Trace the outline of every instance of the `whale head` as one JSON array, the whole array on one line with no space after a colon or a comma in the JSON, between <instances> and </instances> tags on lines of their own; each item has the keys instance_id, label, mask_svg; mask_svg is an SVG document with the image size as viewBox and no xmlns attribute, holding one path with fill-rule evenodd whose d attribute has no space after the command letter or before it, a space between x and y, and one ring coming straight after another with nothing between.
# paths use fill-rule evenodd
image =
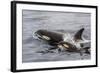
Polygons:
<instances>
[{"instance_id":1,"label":"whale head","mask_svg":"<svg viewBox=\"0 0 100 73\"><path fill-rule=\"evenodd\" d=\"M68 42L62 41L60 42L59 42L57 46L59 46L57 47L67 51L73 52L78 51L77 47L73 44Z\"/></svg>"}]
</instances>

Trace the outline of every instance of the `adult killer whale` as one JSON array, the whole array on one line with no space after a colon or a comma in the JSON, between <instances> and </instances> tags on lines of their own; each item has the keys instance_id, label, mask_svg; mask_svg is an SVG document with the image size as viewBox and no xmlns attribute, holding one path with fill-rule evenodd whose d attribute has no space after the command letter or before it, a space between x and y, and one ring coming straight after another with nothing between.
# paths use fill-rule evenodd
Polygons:
<instances>
[{"instance_id":1,"label":"adult killer whale","mask_svg":"<svg viewBox=\"0 0 100 73\"><path fill-rule=\"evenodd\" d=\"M61 50L72 52L77 52L81 53L84 49L86 54L87 53L90 54L89 49L91 48L89 47L84 47L83 44L86 43L91 42L89 40L85 40L82 36L82 34L84 30L84 28L81 28L81 29L77 31L73 37L68 33L65 34L52 31L44 30L45 29L38 30L34 33L35 35L36 36L40 39L45 41L50 45L54 47L49 49L50 50L59 48L58 49L58 51L63 51Z\"/></svg>"}]
</instances>

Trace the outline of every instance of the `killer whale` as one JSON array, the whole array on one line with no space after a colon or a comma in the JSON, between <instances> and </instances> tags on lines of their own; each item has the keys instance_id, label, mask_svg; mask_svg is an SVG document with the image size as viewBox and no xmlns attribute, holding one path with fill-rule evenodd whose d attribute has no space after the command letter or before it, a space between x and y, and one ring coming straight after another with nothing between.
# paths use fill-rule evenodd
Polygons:
<instances>
[{"instance_id":1,"label":"killer whale","mask_svg":"<svg viewBox=\"0 0 100 73\"><path fill-rule=\"evenodd\" d=\"M63 41L63 35L59 33L46 30L39 30L35 32L35 34L38 38L48 42L50 45L56 45L58 42Z\"/></svg>"},{"instance_id":2,"label":"killer whale","mask_svg":"<svg viewBox=\"0 0 100 73\"><path fill-rule=\"evenodd\" d=\"M48 49L50 50L60 48L58 49L59 51L63 50L71 52L82 52L80 51L84 49L85 50L86 50L87 53L89 48L90 50L90 47L85 48L87 47L84 48L83 45L83 43L86 43L83 41L90 42L85 40L84 40L82 36L84 29L85 28L81 28L81 29L77 31L73 37L72 38L69 34L65 34L52 31L44 30L45 29L37 30L35 33L35 35L40 39L45 41L50 45L54 46L55 47Z\"/></svg>"}]
</instances>

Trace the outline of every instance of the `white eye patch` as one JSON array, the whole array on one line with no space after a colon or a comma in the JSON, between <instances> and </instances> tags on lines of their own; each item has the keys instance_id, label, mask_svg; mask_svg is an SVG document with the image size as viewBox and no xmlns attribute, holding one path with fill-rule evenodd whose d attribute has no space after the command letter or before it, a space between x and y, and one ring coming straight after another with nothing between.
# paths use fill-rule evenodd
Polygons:
<instances>
[{"instance_id":1,"label":"white eye patch","mask_svg":"<svg viewBox=\"0 0 100 73\"><path fill-rule=\"evenodd\" d=\"M63 46L62 45L58 45L59 48L63 48Z\"/></svg>"},{"instance_id":2,"label":"white eye patch","mask_svg":"<svg viewBox=\"0 0 100 73\"><path fill-rule=\"evenodd\" d=\"M68 49L61 45L58 45L59 48L63 51L64 50L68 50Z\"/></svg>"},{"instance_id":3,"label":"white eye patch","mask_svg":"<svg viewBox=\"0 0 100 73\"><path fill-rule=\"evenodd\" d=\"M50 39L48 36L42 35L42 39L43 38L47 40L51 40Z\"/></svg>"},{"instance_id":4,"label":"white eye patch","mask_svg":"<svg viewBox=\"0 0 100 73\"><path fill-rule=\"evenodd\" d=\"M66 44L62 44L64 45L64 47L68 48L70 47Z\"/></svg>"}]
</instances>

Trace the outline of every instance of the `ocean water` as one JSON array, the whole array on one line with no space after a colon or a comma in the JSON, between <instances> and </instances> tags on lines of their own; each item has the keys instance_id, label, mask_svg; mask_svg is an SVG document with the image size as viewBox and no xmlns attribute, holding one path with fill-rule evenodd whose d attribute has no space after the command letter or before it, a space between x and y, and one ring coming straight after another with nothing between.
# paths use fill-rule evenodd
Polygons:
<instances>
[{"instance_id":1,"label":"ocean water","mask_svg":"<svg viewBox=\"0 0 100 73\"><path fill-rule=\"evenodd\" d=\"M59 61L82 60L91 59L91 54L89 55L90 54L86 54L84 53L81 57L79 53L60 52L60 53L56 50L54 50L54 53L49 52L49 53L44 54L40 53L38 53L38 51L42 51L46 50L51 47L51 46L46 43L43 41L37 39L33 37L34 32L35 32L40 29L44 29L48 30L55 31L63 33L69 33L73 36L79 29L84 28L85 28L84 32L83 33L83 37L88 40L91 40L91 32L90 34L91 30L91 24L90 17L91 19L91 14L87 13L71 12L59 12L47 11L43 11L27 10L23 10L22 14L22 18L23 22L22 29L23 32L22 33L23 37L22 35L22 61L23 63L32 62L40 62Z\"/></svg>"}]
</instances>

